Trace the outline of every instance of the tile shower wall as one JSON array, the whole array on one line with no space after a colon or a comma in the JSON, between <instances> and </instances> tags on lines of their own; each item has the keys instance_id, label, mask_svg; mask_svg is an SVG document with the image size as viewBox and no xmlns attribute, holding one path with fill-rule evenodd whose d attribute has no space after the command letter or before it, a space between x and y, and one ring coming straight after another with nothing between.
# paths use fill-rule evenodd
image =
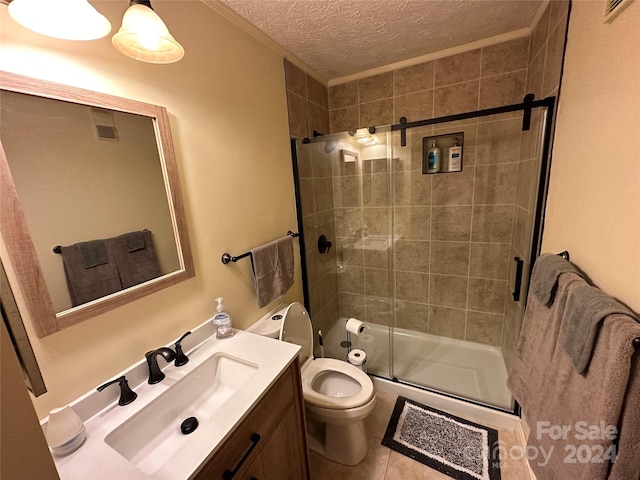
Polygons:
<instances>
[{"instance_id":1,"label":"tile shower wall","mask_svg":"<svg viewBox=\"0 0 640 480\"><path fill-rule=\"evenodd\" d=\"M363 162L364 181L371 185L370 200L362 203L362 228L341 229L341 217L355 212L336 204L339 265L342 258L358 259L361 265L353 264L339 270L340 313L345 316L358 316L370 322L387 323L394 315L384 295L391 279L395 293L395 323L396 327L500 346L502 340L513 221L515 213L521 119L501 116L411 130L407 147L400 147L398 139L394 138L393 184L390 192L386 183L386 165L383 161ZM397 123L402 115L411 121L521 102L525 94L529 44L526 37L329 88L329 117L332 131L349 130L370 125ZM464 171L459 173L426 175L421 174L422 138L429 135L449 133L464 131ZM391 195L394 217L395 275L389 276L386 253L367 248L366 236L384 235L388 229L390 211L384 206ZM364 252L344 252L344 246L354 244L348 232L364 235Z\"/></svg>"},{"instance_id":2,"label":"tile shower wall","mask_svg":"<svg viewBox=\"0 0 640 480\"><path fill-rule=\"evenodd\" d=\"M405 116L410 121L419 120L521 102L526 91L529 44L529 37L518 39L408 67L334 86L329 88L329 115L331 132L346 131L364 127L399 123L400 117Z\"/></svg>"},{"instance_id":3,"label":"tile shower wall","mask_svg":"<svg viewBox=\"0 0 640 480\"><path fill-rule=\"evenodd\" d=\"M335 218L332 190L332 171L323 149L323 144L312 144L300 150L298 160L299 182L299 192L302 204L303 228L306 254L307 278L310 296L310 314L313 319L315 328L327 331L331 321L338 317L338 296L335 248L329 250L328 254L320 255L317 246L318 235L323 234L331 240L335 238ZM312 137L314 131L325 133L329 131L328 102L327 88L319 82L288 61L284 60L290 134L292 138Z\"/></svg>"},{"instance_id":4,"label":"tile shower wall","mask_svg":"<svg viewBox=\"0 0 640 480\"><path fill-rule=\"evenodd\" d=\"M561 77L565 38L568 24L569 0L558 0L550 2L530 37L530 56L527 72L527 91L535 94L536 98L544 98L550 96L558 96ZM540 114L533 116L531 131L523 133L518 176L518 192L516 205L511 257L517 256L527 259L531 246L533 220L535 213L535 203L537 181L539 172L540 144L539 138L543 120ZM522 322L526 300L523 293L519 302L514 302L511 297L507 296L502 348L506 364L510 365L514 356ZM522 292L526 292L530 265L525 263L524 268ZM512 262L511 269L516 266ZM514 277L511 271L510 278Z\"/></svg>"}]
</instances>

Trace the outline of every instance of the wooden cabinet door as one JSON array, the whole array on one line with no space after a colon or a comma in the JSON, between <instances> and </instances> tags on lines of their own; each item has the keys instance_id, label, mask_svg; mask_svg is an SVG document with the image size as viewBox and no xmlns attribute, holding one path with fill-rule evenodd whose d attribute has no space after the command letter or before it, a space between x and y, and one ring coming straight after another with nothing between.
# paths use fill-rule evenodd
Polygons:
<instances>
[{"instance_id":1,"label":"wooden cabinet door","mask_svg":"<svg viewBox=\"0 0 640 480\"><path fill-rule=\"evenodd\" d=\"M308 478L304 472L306 462L304 457L303 446L299 441L298 420L295 406L291 405L284 414L280 423L264 446L259 455L246 471L243 480L298 480Z\"/></svg>"}]
</instances>

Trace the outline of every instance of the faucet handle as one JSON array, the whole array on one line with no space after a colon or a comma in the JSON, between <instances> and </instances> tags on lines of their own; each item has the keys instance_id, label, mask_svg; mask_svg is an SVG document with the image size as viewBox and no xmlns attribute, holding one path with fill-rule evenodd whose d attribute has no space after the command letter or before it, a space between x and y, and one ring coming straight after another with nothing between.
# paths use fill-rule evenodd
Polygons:
<instances>
[{"instance_id":1,"label":"faucet handle","mask_svg":"<svg viewBox=\"0 0 640 480\"><path fill-rule=\"evenodd\" d=\"M137 398L137 394L129 387L128 382L125 376L122 376L114 380L108 382L96 388L98 392L103 391L106 387L116 383L118 383L120 387L120 396L118 404L121 406L123 406L133 402Z\"/></svg>"},{"instance_id":2,"label":"faucet handle","mask_svg":"<svg viewBox=\"0 0 640 480\"><path fill-rule=\"evenodd\" d=\"M184 338L191 334L191 331L188 331L184 334L176 341L175 346L176 356L174 364L176 366L182 366L186 364L189 360L189 359L183 352L181 343Z\"/></svg>"}]
</instances>

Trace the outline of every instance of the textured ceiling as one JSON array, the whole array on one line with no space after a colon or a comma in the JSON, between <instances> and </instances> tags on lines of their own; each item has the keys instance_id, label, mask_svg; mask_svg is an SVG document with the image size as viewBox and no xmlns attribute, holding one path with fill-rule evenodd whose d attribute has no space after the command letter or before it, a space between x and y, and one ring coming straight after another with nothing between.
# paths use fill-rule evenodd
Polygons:
<instances>
[{"instance_id":1,"label":"textured ceiling","mask_svg":"<svg viewBox=\"0 0 640 480\"><path fill-rule=\"evenodd\" d=\"M327 79L333 79L451 48L529 27L543 0L221 0L226 5L285 49L295 55L311 68Z\"/></svg>"}]
</instances>

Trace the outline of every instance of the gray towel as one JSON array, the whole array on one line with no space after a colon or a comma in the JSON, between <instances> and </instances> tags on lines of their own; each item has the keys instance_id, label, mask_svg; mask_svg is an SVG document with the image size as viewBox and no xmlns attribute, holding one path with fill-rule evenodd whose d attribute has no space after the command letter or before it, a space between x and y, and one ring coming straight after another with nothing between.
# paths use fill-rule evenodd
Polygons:
<instances>
[{"instance_id":1,"label":"gray towel","mask_svg":"<svg viewBox=\"0 0 640 480\"><path fill-rule=\"evenodd\" d=\"M559 276L564 273L573 273L581 276L572 264L559 255L547 253L541 255L536 259L531 279L531 290L536 296L542 304L548 307L553 303L557 288Z\"/></svg>"},{"instance_id":2,"label":"gray towel","mask_svg":"<svg viewBox=\"0 0 640 480\"><path fill-rule=\"evenodd\" d=\"M509 370L508 386L519 403L532 429L528 439L528 448L537 453L537 458L532 456L529 462L538 480L576 479L603 480L628 480L640 478L640 414L640 357L633 347L633 339L640 336L640 325L627 317L619 318L610 315L604 320L594 348L590 365L586 375L580 375L560 344L561 323L569 298L575 290L586 282L575 275L561 275L555 301L551 307L546 307L530 292L523 322L518 350ZM577 422L583 422L583 426L596 427L614 425L617 429L617 439L607 435L578 439ZM539 422L552 427L570 427L568 433L560 439L541 429ZM568 462L572 450L587 448L591 455L587 461ZM614 464L610 465L606 455L598 456L598 452L606 452L613 447L617 455Z\"/></svg>"},{"instance_id":3,"label":"gray towel","mask_svg":"<svg viewBox=\"0 0 640 480\"><path fill-rule=\"evenodd\" d=\"M127 249L129 253L146 248L145 232L141 231L135 231L128 233L121 235L121 236L125 242ZM146 231L147 233L151 232Z\"/></svg>"},{"instance_id":4,"label":"gray towel","mask_svg":"<svg viewBox=\"0 0 640 480\"><path fill-rule=\"evenodd\" d=\"M158 277L162 274L150 231L144 230L145 231L130 232L107 240L114 253L115 260L122 285L125 289L153 279ZM138 248L140 243L142 239L142 248Z\"/></svg>"},{"instance_id":5,"label":"gray towel","mask_svg":"<svg viewBox=\"0 0 640 480\"><path fill-rule=\"evenodd\" d=\"M61 247L61 251L65 276L72 304L74 307L116 292L122 289L122 286L114 257L102 240L87 242Z\"/></svg>"},{"instance_id":6,"label":"gray towel","mask_svg":"<svg viewBox=\"0 0 640 480\"><path fill-rule=\"evenodd\" d=\"M109 261L107 250L103 240L95 240L74 244L79 249L82 259L83 265L86 269L105 264Z\"/></svg>"},{"instance_id":7,"label":"gray towel","mask_svg":"<svg viewBox=\"0 0 640 480\"><path fill-rule=\"evenodd\" d=\"M292 237L287 236L251 250L252 264L256 291L259 307L262 307L286 293L293 284L294 268L294 261Z\"/></svg>"},{"instance_id":8,"label":"gray towel","mask_svg":"<svg viewBox=\"0 0 640 480\"><path fill-rule=\"evenodd\" d=\"M578 373L584 375L588 368L602 322L607 315L618 314L625 315L638 321L634 314L622 304L598 288L585 283L576 288L568 298L566 309L563 316L560 336L562 347L569 356Z\"/></svg>"}]
</instances>

